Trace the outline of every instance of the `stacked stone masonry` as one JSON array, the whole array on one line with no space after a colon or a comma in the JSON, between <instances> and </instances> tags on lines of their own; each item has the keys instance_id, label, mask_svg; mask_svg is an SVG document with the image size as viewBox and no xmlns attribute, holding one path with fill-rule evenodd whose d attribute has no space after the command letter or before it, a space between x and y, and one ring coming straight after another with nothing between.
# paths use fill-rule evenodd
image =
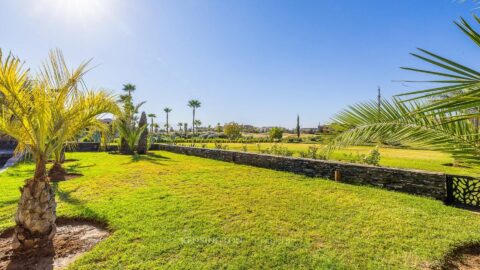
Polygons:
<instances>
[{"instance_id":1,"label":"stacked stone masonry","mask_svg":"<svg viewBox=\"0 0 480 270\"><path fill-rule=\"evenodd\" d=\"M367 165L330 161L278 156L245 152L189 147L175 145L161 144L156 144L155 149L188 155L253 166L281 171L285 171L312 177L317 177L335 180L345 183L374 186L391 190L435 198L435 199L444 200L446 195L446 190L445 186L446 178L445 174L422 171L379 167Z\"/></svg>"}]
</instances>

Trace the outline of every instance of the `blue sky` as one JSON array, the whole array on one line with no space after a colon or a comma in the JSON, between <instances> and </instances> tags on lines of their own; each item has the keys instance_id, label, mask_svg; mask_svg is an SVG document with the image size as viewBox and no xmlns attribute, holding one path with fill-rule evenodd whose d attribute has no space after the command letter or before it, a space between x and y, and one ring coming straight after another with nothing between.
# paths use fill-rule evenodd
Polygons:
<instances>
[{"instance_id":1,"label":"blue sky","mask_svg":"<svg viewBox=\"0 0 480 270\"><path fill-rule=\"evenodd\" d=\"M333 114L350 104L375 98L377 85L382 86L384 97L421 88L421 85L397 83L392 80L417 79L418 75L400 70L400 66L424 67L423 63L408 55L418 46L473 66L478 62L477 48L451 23L462 15L470 19L475 6L471 3L460 4L452 0L322 0L312 1L250 0L174 0L170 1L108 0L0 0L0 47L4 51L11 51L35 69L47 56L49 49L60 48L72 66L92 57L95 67L87 76L88 87L105 88L120 94L123 83L131 82L137 85L135 101L148 101L143 109L150 113L156 113L161 124L164 120L163 108L167 106L173 109L170 119L173 123L190 122L191 112L186 105L189 99L198 99L203 103L196 116L206 125L233 121L260 126L280 125L287 127L295 127L296 113L300 114L303 128L327 122Z\"/></svg>"}]
</instances>

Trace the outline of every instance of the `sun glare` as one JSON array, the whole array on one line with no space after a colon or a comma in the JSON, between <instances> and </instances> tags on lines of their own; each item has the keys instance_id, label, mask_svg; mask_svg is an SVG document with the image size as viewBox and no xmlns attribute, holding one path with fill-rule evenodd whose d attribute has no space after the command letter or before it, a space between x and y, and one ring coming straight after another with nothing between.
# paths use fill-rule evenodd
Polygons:
<instances>
[{"instance_id":1,"label":"sun glare","mask_svg":"<svg viewBox=\"0 0 480 270\"><path fill-rule=\"evenodd\" d=\"M64 23L88 25L102 21L109 15L108 8L112 7L111 0L38 0L32 2L34 3L33 10L38 15L44 16L48 14L48 17L53 20L58 20Z\"/></svg>"}]
</instances>

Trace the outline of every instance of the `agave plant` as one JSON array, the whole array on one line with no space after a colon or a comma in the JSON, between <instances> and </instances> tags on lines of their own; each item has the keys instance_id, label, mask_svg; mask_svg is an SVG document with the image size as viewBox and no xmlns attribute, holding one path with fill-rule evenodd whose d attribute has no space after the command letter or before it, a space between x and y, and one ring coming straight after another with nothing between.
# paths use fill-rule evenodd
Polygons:
<instances>
[{"instance_id":1,"label":"agave plant","mask_svg":"<svg viewBox=\"0 0 480 270\"><path fill-rule=\"evenodd\" d=\"M50 59L42 67L41 71L37 74L32 74L24 67L19 59L11 55L5 58L0 54L0 103L1 107L0 116L0 131L14 138L19 142L15 152L29 152L35 161L35 169L33 177L27 181L21 190L21 195L15 218L16 225L13 238L13 249L29 249L50 244L56 230L55 222L56 218L56 203L53 189L47 176L46 164L50 155L64 147L65 143L77 135L77 131L88 125L95 123L98 114L106 112L114 112L116 107L112 96L104 92L94 92L81 89L78 85L83 84L82 78L85 73L88 62L82 64L72 72L67 69L63 57L59 51L50 53Z\"/></svg>"},{"instance_id":2,"label":"agave plant","mask_svg":"<svg viewBox=\"0 0 480 270\"><path fill-rule=\"evenodd\" d=\"M470 120L465 120L450 121L455 114L448 111L422 112L423 104L417 102L405 103L395 99L391 102L383 99L379 110L378 103L374 101L351 106L334 117L335 122L341 125L345 130L333 139L328 146L327 151L329 153L338 148L367 143L385 141L391 141L400 142L406 145L418 147L427 147L431 149L451 153L456 160L466 163L479 163L480 151L479 134Z\"/></svg>"}]
</instances>

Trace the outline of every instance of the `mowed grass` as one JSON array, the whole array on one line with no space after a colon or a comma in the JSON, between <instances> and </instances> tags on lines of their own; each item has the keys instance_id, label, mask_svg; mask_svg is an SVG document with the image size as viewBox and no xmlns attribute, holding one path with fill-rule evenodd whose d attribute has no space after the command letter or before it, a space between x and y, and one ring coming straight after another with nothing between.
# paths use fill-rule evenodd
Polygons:
<instances>
[{"instance_id":1,"label":"mowed grass","mask_svg":"<svg viewBox=\"0 0 480 270\"><path fill-rule=\"evenodd\" d=\"M70 153L66 158L76 158L80 161L65 164L70 171L81 172L85 176L57 184L58 216L95 218L107 222L113 231L112 235L74 263L69 269L223 269L421 269L437 264L447 252L457 245L480 240L480 215L444 205L440 201L367 187L349 185L287 173L164 152L157 152L136 160L131 157L104 153ZM21 164L0 175L0 231L13 226L13 216L19 195L19 188L25 179L32 175L33 164Z\"/></svg>"},{"instance_id":2,"label":"mowed grass","mask_svg":"<svg viewBox=\"0 0 480 270\"><path fill-rule=\"evenodd\" d=\"M382 147L379 149L381 156L380 165L389 167L400 168L424 170L452 174L461 175L480 176L480 166L464 167L453 167L453 158L449 154L440 152L427 150L407 149ZM352 156L361 155L366 155L375 147L371 146L356 146L336 151L329 157L329 159L349 162ZM296 143L278 143L278 145L285 147L294 152L294 156L299 156L299 151L305 151L314 144ZM222 145L228 145L229 150L243 151L244 144L240 143L226 143ZM254 143L252 144L245 144L249 152L258 152L258 145ZM274 143L260 143L261 149L265 149L271 147ZM208 148L215 148L215 143L206 144ZM319 148L318 153L320 153L323 145L317 144ZM203 143L196 143L196 147L201 147ZM188 142L179 145L189 146Z\"/></svg>"}]
</instances>

